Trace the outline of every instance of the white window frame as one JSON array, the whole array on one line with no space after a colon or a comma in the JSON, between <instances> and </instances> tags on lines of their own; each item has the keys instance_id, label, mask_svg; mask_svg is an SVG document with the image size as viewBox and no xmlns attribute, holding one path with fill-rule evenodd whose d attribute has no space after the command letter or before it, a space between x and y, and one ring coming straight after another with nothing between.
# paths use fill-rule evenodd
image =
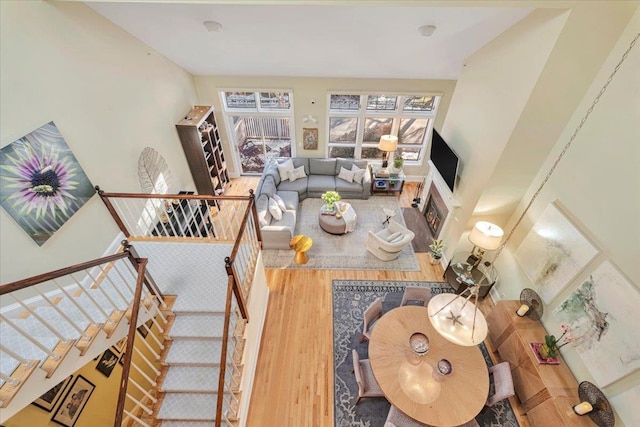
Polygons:
<instances>
[{"instance_id":1,"label":"white window frame","mask_svg":"<svg viewBox=\"0 0 640 427\"><path fill-rule=\"evenodd\" d=\"M422 165L424 160L429 158L426 152L443 93L426 92L412 93L388 91L381 92L340 90L342 91L332 91L327 94L327 113L325 157L329 157L331 147L345 147L354 148L354 158L361 159L362 147L377 147L377 144L365 143L363 139L364 135L365 123L368 118L393 118L392 127L390 134L397 136L401 120L409 118L422 119L429 119L421 145L415 144L398 144L398 148L421 148L419 155L417 160L405 160L404 165ZM349 117L358 119L355 145L347 143L330 143L331 119L334 117ZM360 95L360 108L356 110L331 110L331 95ZM432 111L404 111L405 98L413 96L434 96L434 107ZM368 96L381 96L381 95L397 97L396 110L367 110L366 100ZM376 162L377 159L367 159L371 162Z\"/></svg>"},{"instance_id":2,"label":"white window frame","mask_svg":"<svg viewBox=\"0 0 640 427\"><path fill-rule=\"evenodd\" d=\"M272 88L268 89L264 88L260 89L234 88L218 88L218 94L222 107L222 111L223 119L225 124L227 137L233 150L233 158L235 169L239 174L242 171L236 138L231 116L250 117L257 117L261 118L265 117L288 118L290 123L291 149L291 157L295 157L297 144L295 127L294 94L293 89L288 89ZM289 102L290 106L288 110L261 108L259 98L261 92L285 92L289 94ZM255 94L256 98L256 108L231 108L227 106L225 92L251 92Z\"/></svg>"}]
</instances>

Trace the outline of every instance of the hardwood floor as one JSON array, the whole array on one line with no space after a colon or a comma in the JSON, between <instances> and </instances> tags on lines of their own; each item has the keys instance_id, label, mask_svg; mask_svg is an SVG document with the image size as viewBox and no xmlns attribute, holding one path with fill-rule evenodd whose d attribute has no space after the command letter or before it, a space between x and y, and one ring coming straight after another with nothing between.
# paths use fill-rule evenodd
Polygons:
<instances>
[{"instance_id":1,"label":"hardwood floor","mask_svg":"<svg viewBox=\"0 0 640 427\"><path fill-rule=\"evenodd\" d=\"M269 301L247 423L247 427L281 426L286 427L333 427L333 368L331 284L333 279L442 281L443 270L440 265L432 266L427 253L416 253L421 271L408 272L392 271L314 270L267 270L267 278L270 291ZM232 179L232 185L226 194L244 194L259 182L257 178ZM416 188L414 183L407 183L399 201L402 207L410 207ZM480 304L481 309L488 315L493 305L489 297ZM528 427L525 418L517 414L522 427ZM511 399L513 408L519 413L517 399Z\"/></svg>"}]
</instances>

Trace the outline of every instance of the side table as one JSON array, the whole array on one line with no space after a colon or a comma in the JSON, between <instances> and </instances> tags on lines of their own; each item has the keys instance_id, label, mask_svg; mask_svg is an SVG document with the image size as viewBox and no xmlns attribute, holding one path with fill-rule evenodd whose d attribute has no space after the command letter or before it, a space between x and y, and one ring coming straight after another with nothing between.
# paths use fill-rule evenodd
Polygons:
<instances>
[{"instance_id":1,"label":"side table","mask_svg":"<svg viewBox=\"0 0 640 427\"><path fill-rule=\"evenodd\" d=\"M489 292L496 281L498 276L497 271L492 265L488 266L481 262L476 263L470 252L460 252L453 256L445 270L443 277L455 291L456 294L460 294L468 288L475 285L480 285L479 297L484 298Z\"/></svg>"},{"instance_id":2,"label":"side table","mask_svg":"<svg viewBox=\"0 0 640 427\"><path fill-rule=\"evenodd\" d=\"M381 193L392 194L397 193L401 194L403 189L406 177L401 169L397 174L380 175L378 171L380 170L380 166L369 165L370 171L372 176L371 185L371 194Z\"/></svg>"},{"instance_id":3,"label":"side table","mask_svg":"<svg viewBox=\"0 0 640 427\"><path fill-rule=\"evenodd\" d=\"M306 264L309 260L308 256L306 252L311 248L313 243L312 239L308 236L304 235L295 235L290 241L290 248L296 252L294 256L294 262L297 264Z\"/></svg>"}]
</instances>

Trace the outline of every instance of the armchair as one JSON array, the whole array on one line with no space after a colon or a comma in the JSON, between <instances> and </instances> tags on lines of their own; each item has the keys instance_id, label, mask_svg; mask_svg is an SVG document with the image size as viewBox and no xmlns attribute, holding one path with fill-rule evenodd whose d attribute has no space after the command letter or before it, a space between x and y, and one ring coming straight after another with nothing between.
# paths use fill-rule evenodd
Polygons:
<instances>
[{"instance_id":1,"label":"armchair","mask_svg":"<svg viewBox=\"0 0 640 427\"><path fill-rule=\"evenodd\" d=\"M383 261L390 261L397 258L405 247L411 243L415 236L413 232L400 224L394 220L390 220L388 227L376 233L369 231L366 246L371 253Z\"/></svg>"}]
</instances>

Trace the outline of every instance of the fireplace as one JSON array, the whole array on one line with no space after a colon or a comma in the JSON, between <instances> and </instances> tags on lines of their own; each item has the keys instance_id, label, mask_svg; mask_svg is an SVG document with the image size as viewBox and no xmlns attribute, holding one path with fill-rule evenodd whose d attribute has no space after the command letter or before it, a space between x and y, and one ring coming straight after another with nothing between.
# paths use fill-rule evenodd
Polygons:
<instances>
[{"instance_id":1,"label":"fireplace","mask_svg":"<svg viewBox=\"0 0 640 427\"><path fill-rule=\"evenodd\" d=\"M428 232L432 240L436 240L442 230L449 213L449 210L438 190L434 182L432 181L427 195L423 213L426 219Z\"/></svg>"}]
</instances>

